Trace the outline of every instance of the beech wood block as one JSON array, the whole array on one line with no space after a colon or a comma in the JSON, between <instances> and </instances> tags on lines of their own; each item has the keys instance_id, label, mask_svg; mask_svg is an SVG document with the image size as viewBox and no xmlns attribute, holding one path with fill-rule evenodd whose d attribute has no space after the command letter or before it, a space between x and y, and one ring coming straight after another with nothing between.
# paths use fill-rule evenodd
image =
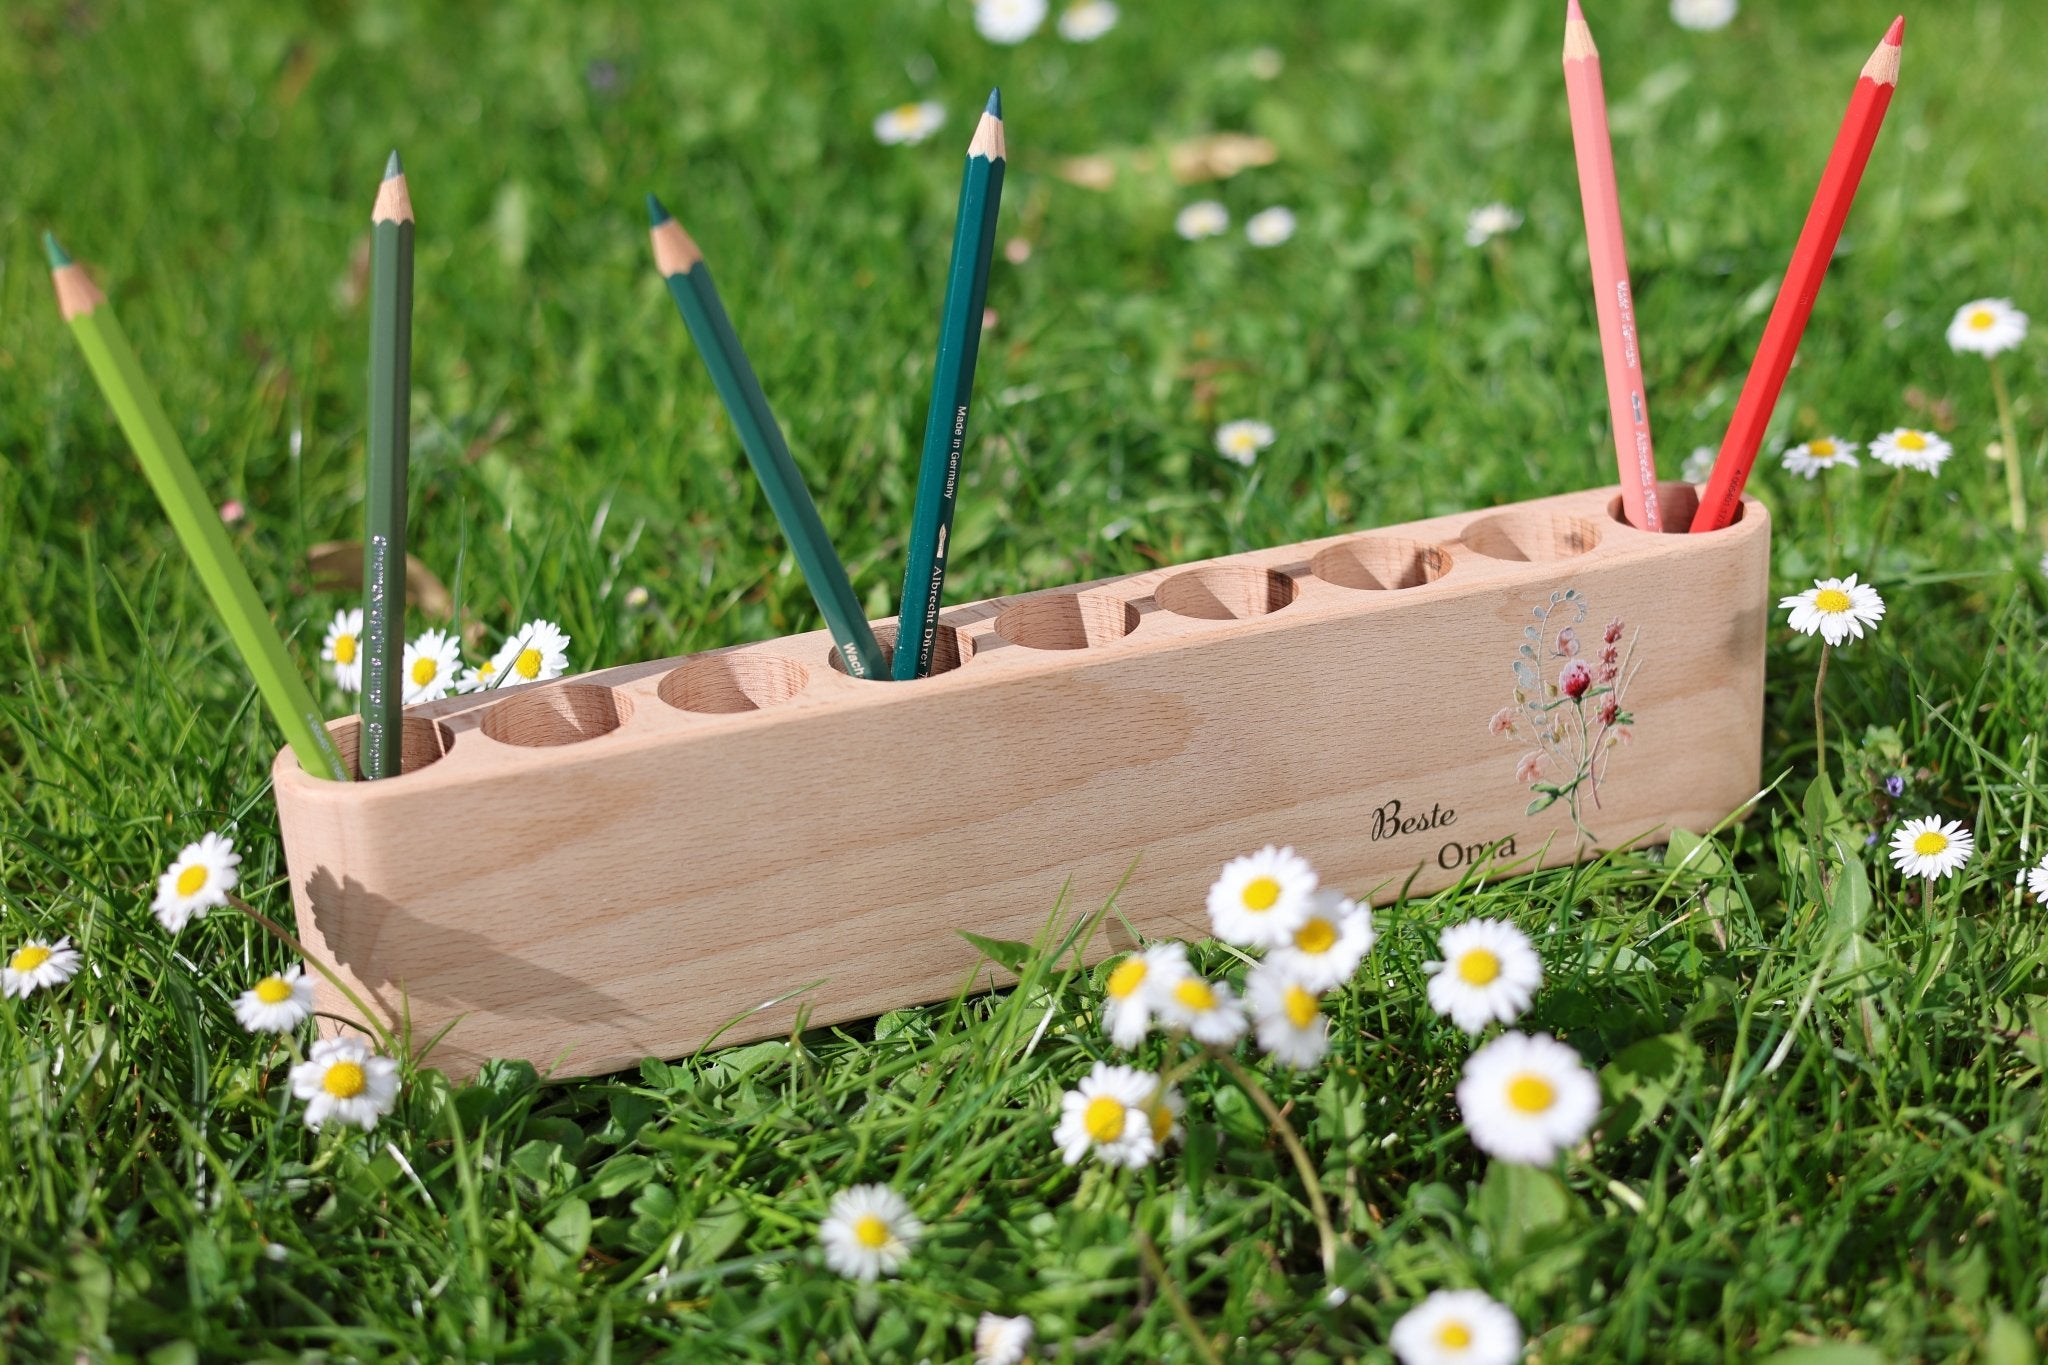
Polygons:
<instances>
[{"instance_id":1,"label":"beech wood block","mask_svg":"<svg viewBox=\"0 0 2048 1365\"><path fill-rule=\"evenodd\" d=\"M846 677L824 631L409 708L401 777L348 784L311 778L281 751L272 774L301 935L392 1022L409 1015L415 1045L448 1030L427 1061L461 1077L491 1057L522 1057L556 1076L585 1074L789 1031L952 996L976 969L978 954L957 932L1032 940L1059 903L1090 911L1124 886L1086 952L1091 961L1131 946L1124 918L1146 936L1206 937L1205 892L1226 859L1272 843L1293 845L1336 887L1375 903L1710 828L1747 807L1759 788L1770 525L1755 500L1727 530L1688 536L1695 490L1663 484L1666 533L1639 532L1621 520L1617 490L1589 491L946 609L932 677L906 683ZM331 725L353 764L356 720ZM349 1005L321 981L320 1008L347 1015Z\"/></svg>"}]
</instances>

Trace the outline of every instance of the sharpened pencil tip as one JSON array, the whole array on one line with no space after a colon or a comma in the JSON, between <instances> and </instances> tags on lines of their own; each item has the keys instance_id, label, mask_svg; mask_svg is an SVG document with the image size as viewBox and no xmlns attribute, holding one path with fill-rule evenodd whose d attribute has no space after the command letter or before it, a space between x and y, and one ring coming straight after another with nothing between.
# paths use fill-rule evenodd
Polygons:
<instances>
[{"instance_id":1,"label":"sharpened pencil tip","mask_svg":"<svg viewBox=\"0 0 2048 1365\"><path fill-rule=\"evenodd\" d=\"M1568 21L1574 20L1584 22L1584 15L1578 0L1568 0L1568 6L1567 15Z\"/></svg>"},{"instance_id":2,"label":"sharpened pencil tip","mask_svg":"<svg viewBox=\"0 0 2048 1365\"><path fill-rule=\"evenodd\" d=\"M993 88L984 109L986 113L1000 119L1002 115L1000 88Z\"/></svg>"},{"instance_id":3,"label":"sharpened pencil tip","mask_svg":"<svg viewBox=\"0 0 2048 1365\"><path fill-rule=\"evenodd\" d=\"M1884 38L1885 44L1893 46L1901 46L1905 24L1904 16L1900 15L1894 19Z\"/></svg>"},{"instance_id":4,"label":"sharpened pencil tip","mask_svg":"<svg viewBox=\"0 0 2048 1365\"><path fill-rule=\"evenodd\" d=\"M650 223L650 227L658 227L671 220L672 216L658 198L651 191L646 197Z\"/></svg>"},{"instance_id":5,"label":"sharpened pencil tip","mask_svg":"<svg viewBox=\"0 0 2048 1365\"><path fill-rule=\"evenodd\" d=\"M394 148L389 155L383 178L387 180L397 178L403 175L403 170L399 152Z\"/></svg>"},{"instance_id":6,"label":"sharpened pencil tip","mask_svg":"<svg viewBox=\"0 0 2048 1365\"><path fill-rule=\"evenodd\" d=\"M47 255L53 270L63 268L73 264L72 260L57 241L52 232L45 231L43 239Z\"/></svg>"}]
</instances>

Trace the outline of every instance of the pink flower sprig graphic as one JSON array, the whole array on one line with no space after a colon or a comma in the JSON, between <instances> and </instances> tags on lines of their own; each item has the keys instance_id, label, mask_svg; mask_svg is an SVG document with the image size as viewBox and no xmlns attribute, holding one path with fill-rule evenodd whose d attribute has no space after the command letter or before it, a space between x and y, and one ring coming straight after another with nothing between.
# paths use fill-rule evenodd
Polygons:
<instances>
[{"instance_id":1,"label":"pink flower sprig graphic","mask_svg":"<svg viewBox=\"0 0 2048 1365\"><path fill-rule=\"evenodd\" d=\"M1551 594L1549 603L1535 608L1512 666L1516 682L1512 704L1495 713L1488 725L1492 734L1535 744L1517 760L1516 778L1534 794L1526 812L1532 816L1563 800L1582 839L1594 839L1583 820L1583 801L1600 806L1600 788L1616 749L1632 740L1633 713L1626 709L1625 692L1636 671L1635 653L1639 632L1624 643L1626 623L1617 617L1602 630L1598 652L1589 656L1581 647L1578 629L1589 615L1590 603L1573 588Z\"/></svg>"}]
</instances>

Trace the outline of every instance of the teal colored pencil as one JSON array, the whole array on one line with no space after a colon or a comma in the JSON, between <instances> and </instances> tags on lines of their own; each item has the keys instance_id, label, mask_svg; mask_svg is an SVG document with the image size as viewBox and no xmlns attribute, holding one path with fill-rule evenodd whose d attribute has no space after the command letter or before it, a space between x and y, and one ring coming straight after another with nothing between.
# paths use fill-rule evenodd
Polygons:
<instances>
[{"instance_id":1,"label":"teal colored pencil","mask_svg":"<svg viewBox=\"0 0 2048 1365\"><path fill-rule=\"evenodd\" d=\"M402 674L405 639L409 409L413 282L414 215L398 152L392 151L373 209L368 465L365 517L360 765L365 779L396 777L401 771L404 680Z\"/></svg>"},{"instance_id":2,"label":"teal colored pencil","mask_svg":"<svg viewBox=\"0 0 2048 1365\"><path fill-rule=\"evenodd\" d=\"M992 92L968 148L940 329L940 340L914 506L892 675L898 681L930 674L936 622L942 599L950 527L956 502L959 468L965 441L1006 157L999 90Z\"/></svg>"},{"instance_id":3,"label":"teal colored pencil","mask_svg":"<svg viewBox=\"0 0 2048 1365\"><path fill-rule=\"evenodd\" d=\"M740 437L750 463L781 526L851 676L865 679L882 677L885 657L831 542L718 295L700 249L651 193L648 200L654 258Z\"/></svg>"}]
</instances>

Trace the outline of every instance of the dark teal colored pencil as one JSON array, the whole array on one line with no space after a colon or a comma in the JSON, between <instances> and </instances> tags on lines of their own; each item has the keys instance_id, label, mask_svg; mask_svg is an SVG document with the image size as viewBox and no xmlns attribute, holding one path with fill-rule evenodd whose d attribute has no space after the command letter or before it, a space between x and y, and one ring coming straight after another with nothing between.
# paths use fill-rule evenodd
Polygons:
<instances>
[{"instance_id":1,"label":"dark teal colored pencil","mask_svg":"<svg viewBox=\"0 0 2048 1365\"><path fill-rule=\"evenodd\" d=\"M927 676L931 668L936 620L942 601L948 541L956 500L960 462L966 436L1006 155L999 91L993 91L968 148L940 329L940 340L913 513L892 675L897 681Z\"/></svg>"},{"instance_id":2,"label":"dark teal colored pencil","mask_svg":"<svg viewBox=\"0 0 2048 1365\"><path fill-rule=\"evenodd\" d=\"M876 680L884 675L884 655L830 540L718 295L700 249L653 195L647 196L655 260L721 398L851 676Z\"/></svg>"},{"instance_id":3,"label":"dark teal colored pencil","mask_svg":"<svg viewBox=\"0 0 2048 1365\"><path fill-rule=\"evenodd\" d=\"M360 767L367 780L398 776L402 768L409 436L409 414L414 228L413 211L398 152L392 151L373 209L368 461L365 512Z\"/></svg>"}]
</instances>

